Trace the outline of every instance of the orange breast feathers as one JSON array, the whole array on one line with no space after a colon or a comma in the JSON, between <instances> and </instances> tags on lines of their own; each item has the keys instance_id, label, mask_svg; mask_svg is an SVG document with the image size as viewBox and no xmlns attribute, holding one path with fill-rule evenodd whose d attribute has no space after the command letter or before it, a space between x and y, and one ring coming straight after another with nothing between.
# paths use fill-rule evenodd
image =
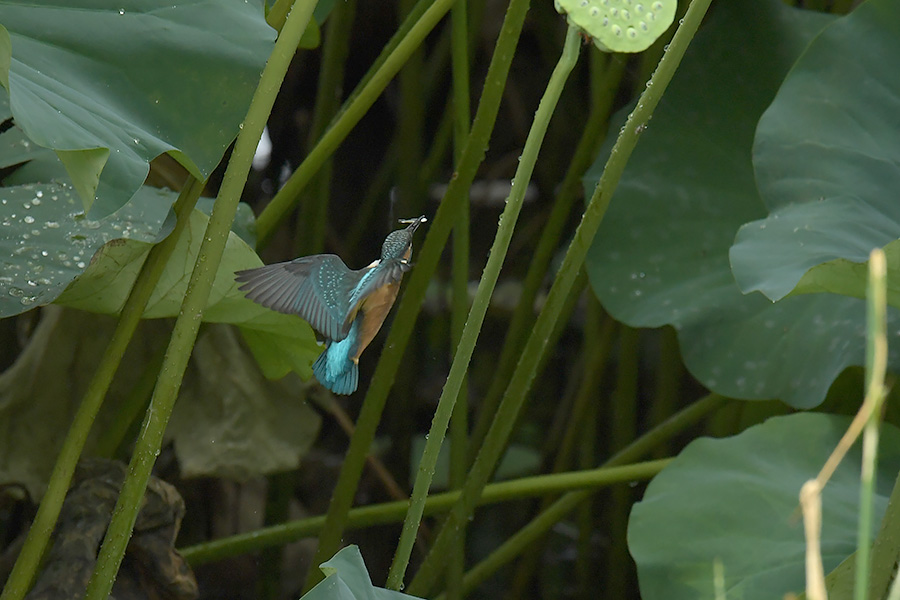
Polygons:
<instances>
[{"instance_id":1,"label":"orange breast feathers","mask_svg":"<svg viewBox=\"0 0 900 600\"><path fill-rule=\"evenodd\" d=\"M365 298L358 308L362 315L357 314L357 318L362 318L359 332L360 340L357 352L351 359L356 363L363 351L377 334L396 299L400 288L400 281L382 287Z\"/></svg>"}]
</instances>

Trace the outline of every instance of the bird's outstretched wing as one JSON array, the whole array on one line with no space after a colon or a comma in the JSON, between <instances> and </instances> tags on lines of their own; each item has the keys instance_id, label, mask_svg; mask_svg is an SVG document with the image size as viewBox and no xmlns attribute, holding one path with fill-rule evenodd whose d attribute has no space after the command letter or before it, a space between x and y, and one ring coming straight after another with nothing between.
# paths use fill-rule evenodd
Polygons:
<instances>
[{"instance_id":1,"label":"bird's outstretched wing","mask_svg":"<svg viewBox=\"0 0 900 600\"><path fill-rule=\"evenodd\" d=\"M356 286L352 291L349 300L350 306L354 312L366 297L386 285L399 282L402 278L404 273L410 270L412 265L404 260L390 259L382 262L377 268L369 268L364 271Z\"/></svg>"},{"instance_id":2,"label":"bird's outstretched wing","mask_svg":"<svg viewBox=\"0 0 900 600\"><path fill-rule=\"evenodd\" d=\"M247 298L275 311L290 314L297 314L323 335L330 339L340 341L348 335L350 322L347 317L353 304L350 300L351 295L367 271L354 271L348 268L337 255L324 254L298 258L294 260L237 272L236 280L244 284L238 288L246 293Z\"/></svg>"}]
</instances>

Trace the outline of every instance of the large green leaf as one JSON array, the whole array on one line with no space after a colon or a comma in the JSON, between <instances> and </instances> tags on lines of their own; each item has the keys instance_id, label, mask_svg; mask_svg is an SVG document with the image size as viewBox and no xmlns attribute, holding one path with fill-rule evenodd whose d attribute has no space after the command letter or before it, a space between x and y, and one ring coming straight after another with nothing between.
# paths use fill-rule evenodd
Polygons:
<instances>
[{"instance_id":1,"label":"large green leaf","mask_svg":"<svg viewBox=\"0 0 900 600\"><path fill-rule=\"evenodd\" d=\"M775 301L785 296L801 282L799 292L824 291L863 294L866 282L846 273L848 265L829 262L839 259L865 263L872 248L883 246L900 238L900 206L894 196L900 182L900 62L886 57L900 58L900 4L893 0L869 0L822 32L799 59L759 123L753 154L760 193L770 213L768 217L742 226L731 250L731 261L737 282L745 292L759 290ZM811 281L800 281L809 268L822 265ZM900 275L900 263L892 262L892 272Z\"/></svg>"},{"instance_id":2,"label":"large green leaf","mask_svg":"<svg viewBox=\"0 0 900 600\"><path fill-rule=\"evenodd\" d=\"M799 490L805 481L815 477L847 427L851 419L822 414L810 413L773 418L730 439L696 439L650 483L642 501L634 505L629 522L628 545L637 565L642 600L714 600L714 561L721 561L724 572L726 598L769 600L803 590L805 541L799 511ZM858 444L845 458L824 490L821 548L826 573L856 550L861 455ZM900 430L887 424L882 428L873 522L876 529L884 511L900 465Z\"/></svg>"},{"instance_id":3,"label":"large green leaf","mask_svg":"<svg viewBox=\"0 0 900 600\"><path fill-rule=\"evenodd\" d=\"M611 315L633 326L650 327L672 324L678 331L683 357L689 370L708 387L723 394L747 399L780 398L798 407L818 405L836 375L847 366L862 364L864 356L864 303L856 299L823 294L790 298L774 304L760 294L744 295L734 281L727 255L737 229L744 223L764 216L765 210L755 188L751 159L752 140L758 119L772 99L786 73L807 42L829 19L821 14L793 9L777 1L736 0L719 4L693 44L630 160L586 263L592 287ZM586 182L591 191L606 159L602 153ZM897 348L898 317L891 311L891 346ZM891 357L892 365L900 364L896 351Z\"/></svg>"},{"instance_id":4,"label":"large green leaf","mask_svg":"<svg viewBox=\"0 0 900 600\"><path fill-rule=\"evenodd\" d=\"M7 88L15 121L35 143L57 151L92 217L101 218L122 207L141 186L149 170L148 161L168 151L197 177L205 180L235 136L274 40L274 31L265 23L261 2L194 0L164 5L152 0L125 0L115 3L92 0L15 2L1 0L0 9L0 79Z\"/></svg>"},{"instance_id":5,"label":"large green leaf","mask_svg":"<svg viewBox=\"0 0 900 600\"><path fill-rule=\"evenodd\" d=\"M311 327L297 316L277 313L246 299L234 279L234 271L261 266L262 262L251 247L233 231L229 236L203 317L204 321L239 325L267 377L278 378L293 370L305 378L312 376L311 365L321 351ZM104 314L116 314L121 310L152 244L132 239L115 241L103 246L95 256L86 270L56 300L57 304ZM149 301L144 314L145 318L171 317L178 314L209 218L199 210L195 209ZM251 219L247 206L241 209L238 223Z\"/></svg>"},{"instance_id":6,"label":"large green leaf","mask_svg":"<svg viewBox=\"0 0 900 600\"><path fill-rule=\"evenodd\" d=\"M318 428L319 417L303 400L304 387L295 377L276 382L266 381L229 328L217 325L203 331L189 365L184 386L166 434L174 440L176 452L186 474L226 476L244 480L248 476L294 468L311 444ZM19 482L36 498L41 496L65 435L116 324L113 318L49 306L42 311L39 325L15 363L0 375L0 483ZM104 404L95 421L87 447L88 456L95 450L96 439L111 429L127 429L125 405L133 394L137 381L153 375L171 332L170 322L149 320L141 323L122 360Z\"/></svg>"},{"instance_id":7,"label":"large green leaf","mask_svg":"<svg viewBox=\"0 0 900 600\"><path fill-rule=\"evenodd\" d=\"M106 314L119 313L152 245L172 230L166 220L177 194L143 186L129 203L115 213L100 220L86 218L72 188L61 184L49 183L0 188L0 251L5 257L0 275L0 317L14 315L54 301L65 306ZM233 279L234 271L263 264L247 242L252 240L253 214L247 205L240 206L203 320L239 325L265 374L275 380L293 371L309 379L313 362L321 350L310 327L298 317L276 313L245 299ZM194 210L187 228L145 311L146 319L177 315L208 219L202 211ZM42 169L59 163L55 156L27 154L34 159L27 166L38 163ZM213 203L205 199L197 204L209 212ZM13 142L26 152L32 148L21 145L26 138Z\"/></svg>"},{"instance_id":8,"label":"large green leaf","mask_svg":"<svg viewBox=\"0 0 900 600\"><path fill-rule=\"evenodd\" d=\"M87 218L72 187L55 183L43 183L0 188L0 253L3 257L0 281L4 293L0 294L0 317L10 316L53 301L86 267L98 249L109 241L119 238L127 238L147 245L157 240L174 198L171 193L146 187L140 188L133 201L112 215L100 220Z\"/></svg>"},{"instance_id":9,"label":"large green leaf","mask_svg":"<svg viewBox=\"0 0 900 600\"><path fill-rule=\"evenodd\" d=\"M286 377L276 382L268 381L253 358L244 349L234 328L223 325L212 325L203 330L192 353L191 360L167 433L173 439L183 476L215 476L243 480L259 474L295 469L316 438L321 418L305 401L305 389L296 376Z\"/></svg>"},{"instance_id":10,"label":"large green leaf","mask_svg":"<svg viewBox=\"0 0 900 600\"><path fill-rule=\"evenodd\" d=\"M4 168L12 166L42 157L46 157L53 154L51 151L32 142L24 133L20 128L14 126L0 134L0 168Z\"/></svg>"},{"instance_id":11,"label":"large green leaf","mask_svg":"<svg viewBox=\"0 0 900 600\"><path fill-rule=\"evenodd\" d=\"M376 587L372 583L357 545L351 545L340 550L329 560L321 564L320 568L327 577L303 596L303 600L405 600L417 598L403 593Z\"/></svg>"},{"instance_id":12,"label":"large green leaf","mask_svg":"<svg viewBox=\"0 0 900 600\"><path fill-rule=\"evenodd\" d=\"M51 306L41 312L41 319L28 342L12 366L0 375L0 483L19 482L37 499L41 496L61 445L89 381L95 370L98 357L107 343L115 325L113 318L82 314ZM93 453L95 436L121 418L117 410L154 356L164 349L168 333L162 323L144 322L124 355L122 363L110 388L106 405L96 418L91 438L87 445L88 454Z\"/></svg>"}]
</instances>

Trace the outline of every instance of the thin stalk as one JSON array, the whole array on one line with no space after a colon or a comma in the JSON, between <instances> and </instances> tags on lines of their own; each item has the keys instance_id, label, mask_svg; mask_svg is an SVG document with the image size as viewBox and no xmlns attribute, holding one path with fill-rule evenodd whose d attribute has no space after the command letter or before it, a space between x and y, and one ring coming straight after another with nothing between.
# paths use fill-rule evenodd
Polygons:
<instances>
[{"instance_id":1,"label":"thin stalk","mask_svg":"<svg viewBox=\"0 0 900 600\"><path fill-rule=\"evenodd\" d=\"M536 517L482 561L468 571L464 579L464 593L469 593L482 582L517 556L532 543L544 536L546 532L573 510L577 506L591 496L592 491L576 491L567 493ZM719 409L726 403L726 399L716 394L710 394L680 411L665 422L647 432L624 449L606 461L603 468L610 468L616 465L629 463L650 452L661 444L692 426L711 413Z\"/></svg>"},{"instance_id":2,"label":"thin stalk","mask_svg":"<svg viewBox=\"0 0 900 600\"><path fill-rule=\"evenodd\" d=\"M54 529L76 466L88 437L93 423L152 293L185 226L204 185L193 177L189 177L175 203L176 227L169 236L151 249L123 307L117 325L92 378L65 438L34 520L1 595L2 600L19 600L25 596L32 584L48 541Z\"/></svg>"},{"instance_id":3,"label":"thin stalk","mask_svg":"<svg viewBox=\"0 0 900 600\"><path fill-rule=\"evenodd\" d=\"M454 159L456 163L461 157L465 141L469 134L471 114L470 102L467 4L466 0L456 0L451 10L451 64L453 92Z\"/></svg>"},{"instance_id":4,"label":"thin stalk","mask_svg":"<svg viewBox=\"0 0 900 600\"><path fill-rule=\"evenodd\" d=\"M400 202L398 208L402 208L403 214L421 214L422 197L419 186L418 170L419 162L424 153L424 140L425 102L423 98L424 66L425 60L424 49L420 47L410 54L398 76L399 108L397 127L397 136L399 155L397 187ZM399 0L399 9L405 13L411 11L414 7L415 0Z\"/></svg>"},{"instance_id":5,"label":"thin stalk","mask_svg":"<svg viewBox=\"0 0 900 600\"><path fill-rule=\"evenodd\" d=\"M543 464L549 464L552 456L554 465L548 472L559 472L566 468L555 468L555 462L565 436L569 433L576 400L584 378L585 366L589 362L586 353L586 338L582 343L582 348L574 356L570 357L570 370L560 391L558 385L552 386L557 389L558 401L553 413L552 420L548 420L539 452L543 459Z\"/></svg>"},{"instance_id":6,"label":"thin stalk","mask_svg":"<svg viewBox=\"0 0 900 600\"><path fill-rule=\"evenodd\" d=\"M373 222L377 222L375 217L376 209L388 194L396 173L397 155L397 148L396 137L389 144L386 150L382 161L374 175L368 183L362 200L355 207L352 225L345 234L344 240L347 251L351 253L355 253L364 236L371 231ZM394 222L389 226L393 228Z\"/></svg>"},{"instance_id":7,"label":"thin stalk","mask_svg":"<svg viewBox=\"0 0 900 600\"><path fill-rule=\"evenodd\" d=\"M593 498L589 498L580 505L577 521L579 534L576 542L577 552L575 567L575 571L578 593L581 598L590 599L594 597L596 573L595 562L592 551L592 540L595 529L595 508L593 504ZM599 402L590 402L588 412L583 420L579 452L579 469L586 469L597 463L595 456L596 452L599 406ZM596 299L590 305L589 312L595 314L592 320L597 321L601 310ZM596 399L596 386L591 390ZM595 364L594 369L599 369Z\"/></svg>"},{"instance_id":8,"label":"thin stalk","mask_svg":"<svg viewBox=\"0 0 900 600\"><path fill-rule=\"evenodd\" d=\"M616 388L611 405L610 426L609 437L612 451L616 452L623 448L636 437L637 425L637 411L639 344L639 330L624 326L620 330L619 345L619 353ZM625 544L628 516L632 501L631 488L619 486L611 491L610 503L605 515L610 537L612 541L606 565L605 587L615 597L623 597L627 595L628 576L630 558Z\"/></svg>"},{"instance_id":9,"label":"thin stalk","mask_svg":"<svg viewBox=\"0 0 900 600\"><path fill-rule=\"evenodd\" d=\"M425 65L425 52L421 44L409 55L397 77L398 105L396 117L395 140L398 156L395 181L391 193L390 217L392 221L398 217L423 214L423 188L425 183L419 177L419 163L425 151L424 144L425 108L429 103L435 77L430 77ZM399 456L408 458L411 454L414 413L412 396L414 388L413 378L417 375L412 369L398 373L399 380L393 395L387 422L390 426L386 433L391 437L393 450ZM437 44L431 53L431 65L446 63L449 45L446 27L435 35L446 41ZM401 16L415 9L415 0L399 0L396 7ZM404 478L405 488L409 482ZM410 352L417 353L414 347Z\"/></svg>"},{"instance_id":10,"label":"thin stalk","mask_svg":"<svg viewBox=\"0 0 900 600\"><path fill-rule=\"evenodd\" d=\"M442 527L429 553L408 589L408 593L422 595L434 585L444 566L442 558L457 529L473 514L476 501L502 454L531 384L538 364L546 350L546 343L554 328L567 296L576 279L627 162L642 130L646 125L708 8L711 0L694 0L657 69L625 123L613 148L606 166L549 293L548 299L535 324L485 441L472 467L461 498Z\"/></svg>"},{"instance_id":11,"label":"thin stalk","mask_svg":"<svg viewBox=\"0 0 900 600\"><path fill-rule=\"evenodd\" d=\"M559 493L586 488L599 488L621 482L645 480L651 478L669 463L668 459L583 471L534 476L490 484L480 500L480 504L489 504ZM204 564L262 550L268 547L282 545L315 535L325 524L325 516L317 516L298 520L180 549L179 553L194 567ZM404 518L408 508L408 501L395 501L353 509L349 514L349 527L355 529L388 523L398 522ZM460 495L460 491L450 491L429 496L426 505L426 515L438 514L450 508Z\"/></svg>"},{"instance_id":12,"label":"thin stalk","mask_svg":"<svg viewBox=\"0 0 900 600\"><path fill-rule=\"evenodd\" d=\"M345 0L335 3L328 20L322 48L322 56L314 112L306 147L311 148L322 135L340 107L346 59L349 51L350 34L356 7L356 0ZM332 160L327 160L317 176L313 188L299 210L294 247L296 256L323 252L325 243L332 176Z\"/></svg>"},{"instance_id":13,"label":"thin stalk","mask_svg":"<svg viewBox=\"0 0 900 600\"><path fill-rule=\"evenodd\" d=\"M435 133L431 139L431 145L428 152L420 162L419 176L421 186L425 189L434 181L439 170L444 168L455 125L455 115L448 105L442 112L442 116ZM454 164L459 160L454 152ZM466 137L460 142L464 145Z\"/></svg>"},{"instance_id":14,"label":"thin stalk","mask_svg":"<svg viewBox=\"0 0 900 600\"><path fill-rule=\"evenodd\" d=\"M370 468L383 487L388 496L397 500L407 501L408 497L391 473L377 455L369 454L366 458ZM349 438L353 435L355 428L354 422L331 393L323 393L310 396L314 402L331 415Z\"/></svg>"},{"instance_id":15,"label":"thin stalk","mask_svg":"<svg viewBox=\"0 0 900 600\"><path fill-rule=\"evenodd\" d=\"M418 0L418 1L382 49L378 56L350 94L343 104L341 109L332 121L331 126L341 119L343 114L363 91L398 47L407 37L427 10L432 7L433 0Z\"/></svg>"},{"instance_id":16,"label":"thin stalk","mask_svg":"<svg viewBox=\"0 0 900 600\"><path fill-rule=\"evenodd\" d=\"M276 0L266 14L267 23L274 29L279 32L281 31L286 20L288 14L293 4L293 0Z\"/></svg>"},{"instance_id":17,"label":"thin stalk","mask_svg":"<svg viewBox=\"0 0 900 600\"><path fill-rule=\"evenodd\" d=\"M590 112L550 213L542 229L541 236L530 260L528 270L523 282L522 295L513 312L493 378L487 392L481 402L476 423L472 435L471 447L476 451L482 443L531 327L534 317L534 301L546 275L548 266L557 248L565 225L579 196L582 176L593 161L607 127L611 105L623 74L625 61L614 57L609 60L599 86L599 100L592 103ZM475 460L473 451L470 460Z\"/></svg>"},{"instance_id":18,"label":"thin stalk","mask_svg":"<svg viewBox=\"0 0 900 600\"><path fill-rule=\"evenodd\" d=\"M651 425L661 422L672 413L678 399L680 386L679 385L683 372L683 366L679 352L677 335L673 327L664 327L659 332L659 360L656 377L656 388L649 415L649 421ZM655 450L658 456L664 456L669 448L662 447Z\"/></svg>"},{"instance_id":19,"label":"thin stalk","mask_svg":"<svg viewBox=\"0 0 900 600\"><path fill-rule=\"evenodd\" d=\"M867 419L863 434L863 439L860 496L855 574L854 600L867 600L869 596L870 578L870 541L873 517L874 486L876 473L881 406L885 395L884 382L887 360L886 315L886 261L884 251L876 248L870 253L867 298L866 400L871 399L874 406Z\"/></svg>"},{"instance_id":20,"label":"thin stalk","mask_svg":"<svg viewBox=\"0 0 900 600\"><path fill-rule=\"evenodd\" d=\"M461 159L465 141L469 134L470 123L468 29L466 0L456 0L451 11L451 58L453 102L454 164ZM470 203L466 201L459 213L453 231L451 342L452 348L458 348L463 333L468 307L469 249L470 241ZM450 424L451 435L449 481L451 489L459 489L465 480L468 464L468 409L467 378L464 378L457 397ZM447 580L447 589L450 600L462 600L462 583L465 567L465 534L463 530L450 552Z\"/></svg>"},{"instance_id":21,"label":"thin stalk","mask_svg":"<svg viewBox=\"0 0 900 600\"><path fill-rule=\"evenodd\" d=\"M550 120L569 74L577 61L581 39L575 27L568 30L562 55L551 76L534 118L511 187L511 192L499 222L497 232L458 347L430 429L412 493L409 513L405 521L386 585L387 589L401 589L412 548L424 508L424 501L431 483L441 445L465 374L508 248L541 145Z\"/></svg>"},{"instance_id":22,"label":"thin stalk","mask_svg":"<svg viewBox=\"0 0 900 600\"><path fill-rule=\"evenodd\" d=\"M312 564L317 565L331 557L338 547L366 454L373 441L387 397L411 333L424 296L459 210L465 202L468 189L484 156L496 118L509 69L528 8L529 0L510 0L487 74L481 99L461 158L457 164L455 177L450 180L447 191L428 230L427 236L398 306L395 317L358 418L356 433L352 438L329 507L327 521L319 538L319 546ZM309 589L323 578L319 569L309 569L305 589Z\"/></svg>"},{"instance_id":23,"label":"thin stalk","mask_svg":"<svg viewBox=\"0 0 900 600\"><path fill-rule=\"evenodd\" d=\"M204 236L179 315L176 321L157 384L120 493L87 590L86 600L104 600L108 597L127 546L162 439L200 326L203 310L206 305L257 145L286 71L314 9L315 0L296 0L261 76L237 140Z\"/></svg>"},{"instance_id":24,"label":"thin stalk","mask_svg":"<svg viewBox=\"0 0 900 600\"><path fill-rule=\"evenodd\" d=\"M450 8L454 0L435 0L390 54L357 95L353 97L301 164L258 217L257 224L258 246L262 247L268 242L281 220L295 204L301 192L323 164L368 110L403 65L437 23Z\"/></svg>"},{"instance_id":25,"label":"thin stalk","mask_svg":"<svg viewBox=\"0 0 900 600\"><path fill-rule=\"evenodd\" d=\"M580 269L572 285L562 303L562 307L560 310L555 323L547 339L546 346L554 349L568 326L576 307L588 284L588 278L585 269ZM544 371L547 363L551 358L550 354L545 352L540 358L534 372L534 377L536 377Z\"/></svg>"},{"instance_id":26,"label":"thin stalk","mask_svg":"<svg viewBox=\"0 0 900 600\"><path fill-rule=\"evenodd\" d=\"M111 458L117 455L117 451L121 448L130 430L135 437L136 421L146 409L152 395L158 373L162 366L165 348L161 347L145 365L143 370L125 399L115 410L116 418L102 431L98 433L94 446L94 451L97 456Z\"/></svg>"},{"instance_id":27,"label":"thin stalk","mask_svg":"<svg viewBox=\"0 0 900 600\"><path fill-rule=\"evenodd\" d=\"M290 503L293 495L296 472L290 471L275 474L268 476L265 503L264 524L269 525L285 522L289 519ZM281 593L283 547L270 547L263 551L261 558L257 580L257 596L263 600L279 600Z\"/></svg>"},{"instance_id":28,"label":"thin stalk","mask_svg":"<svg viewBox=\"0 0 900 600\"><path fill-rule=\"evenodd\" d=\"M562 471L567 468L571 461L578 435L592 406L598 403L598 390L611 348L612 337L616 327L616 322L610 318L606 318L598 329L586 329L586 335L592 336L586 343L585 353L587 357L585 363L585 373L574 402L567 428L554 461L554 472ZM592 294L589 300L590 306L597 302L596 298Z\"/></svg>"}]
</instances>

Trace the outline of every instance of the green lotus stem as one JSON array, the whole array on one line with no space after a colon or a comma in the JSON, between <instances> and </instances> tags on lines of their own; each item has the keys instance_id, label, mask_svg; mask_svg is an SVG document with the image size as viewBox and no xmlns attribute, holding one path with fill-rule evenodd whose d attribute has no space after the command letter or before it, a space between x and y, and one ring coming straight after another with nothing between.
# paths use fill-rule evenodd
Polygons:
<instances>
[{"instance_id":1,"label":"green lotus stem","mask_svg":"<svg viewBox=\"0 0 900 600\"><path fill-rule=\"evenodd\" d=\"M638 376L639 346L639 331L629 327L621 327L619 331L619 356L617 366L616 390L613 395L610 440L613 451L617 451L627 446L627 443L637 437ZM631 490L620 486L611 491L610 501L605 516L609 525L610 537L615 540L625 540L627 533L628 516L633 502ZM605 584L613 596L627 594L628 581L626 577L630 558L626 544L617 543L611 545L606 566Z\"/></svg>"},{"instance_id":2,"label":"green lotus stem","mask_svg":"<svg viewBox=\"0 0 900 600\"><path fill-rule=\"evenodd\" d=\"M502 454L530 387L538 364L546 350L546 343L555 326L566 297L578 274L629 158L643 129L662 96L712 0L694 0L666 53L622 129L549 293L547 301L537 320L483 445L472 467L460 500L451 512L437 536L428 555L408 589L411 595L423 595L433 586L445 565L442 559L458 528L466 522L473 513L477 499Z\"/></svg>"},{"instance_id":3,"label":"green lotus stem","mask_svg":"<svg viewBox=\"0 0 900 600\"><path fill-rule=\"evenodd\" d=\"M876 475L881 406L885 396L884 380L886 371L888 349L886 333L886 259L883 249L877 248L870 253L867 298L866 396L861 409L869 412L863 434L860 497L855 574L854 600L868 600L871 582L870 571L870 540L873 517L874 486ZM886 590L887 584L886 580L877 598L881 598ZM893 562L888 572L893 572Z\"/></svg>"},{"instance_id":4,"label":"green lotus stem","mask_svg":"<svg viewBox=\"0 0 900 600\"><path fill-rule=\"evenodd\" d=\"M568 30L562 55L554 70L540 103L526 141L512 185L512 189L499 222L496 236L475 297L428 435L410 501L410 510L401 532L401 536L386 583L387 589L401 589L406 569L424 509L424 503L430 486L441 445L446 434L446 430L497 280L505 257L544 136L567 78L577 61L580 42L578 31L573 27Z\"/></svg>"},{"instance_id":5,"label":"green lotus stem","mask_svg":"<svg viewBox=\"0 0 900 600\"><path fill-rule=\"evenodd\" d=\"M403 65L437 23L450 8L454 0L435 0L390 54L355 98L353 98L297 169L258 217L257 222L258 247L262 247L268 242L281 220L295 204L301 192L326 160L331 156L341 142L364 115Z\"/></svg>"},{"instance_id":6,"label":"green lotus stem","mask_svg":"<svg viewBox=\"0 0 900 600\"><path fill-rule=\"evenodd\" d=\"M66 436L34 520L1 595L2 600L18 600L24 597L33 581L49 539L54 529L74 472L96 416L153 291L186 224L204 185L194 178L190 176L176 201L174 209L178 218L175 228L165 240L152 248L122 309L116 328L91 380Z\"/></svg>"},{"instance_id":7,"label":"green lotus stem","mask_svg":"<svg viewBox=\"0 0 900 600\"><path fill-rule=\"evenodd\" d=\"M530 259L528 269L522 287L522 294L513 312L490 386L479 406L478 415L471 438L471 461L482 442L526 340L534 319L534 300L543 283L550 262L556 251L567 220L577 199L582 177L593 161L608 125L609 112L624 71L625 61L611 57L602 76L596 100L592 101L589 115L546 222L537 245Z\"/></svg>"},{"instance_id":8,"label":"green lotus stem","mask_svg":"<svg viewBox=\"0 0 900 600\"><path fill-rule=\"evenodd\" d=\"M86 600L104 600L108 597L127 546L162 439L198 332L204 307L206 306L257 145L286 71L314 9L315 0L296 0L264 69L239 135L203 239L179 315L176 321L160 374L106 535L100 550L97 563L87 589Z\"/></svg>"},{"instance_id":9,"label":"green lotus stem","mask_svg":"<svg viewBox=\"0 0 900 600\"><path fill-rule=\"evenodd\" d=\"M451 44L452 96L452 120L454 144L454 164L460 160L470 126L468 27L467 18L467 0L456 0L451 10ZM452 348L457 348L463 333L468 307L468 285L470 254L470 204L467 200L462 207L453 228L453 238L451 338ZM449 485L454 489L461 487L465 479L468 465L468 407L467 380L464 379L458 394L450 423L450 452ZM452 600L461 599L465 562L465 533L461 532L450 554L447 581L448 594Z\"/></svg>"},{"instance_id":10,"label":"green lotus stem","mask_svg":"<svg viewBox=\"0 0 900 600\"><path fill-rule=\"evenodd\" d=\"M484 84L484 88L471 129L453 178L429 228L421 251L407 283L366 396L333 494L326 521L319 538L319 545L312 564L317 565L327 560L337 551L366 456L373 441L388 394L416 320L424 296L460 209L467 199L467 192L484 157L500 104L506 79L528 8L529 0L510 0ZM319 568L310 568L304 589L309 589L323 578Z\"/></svg>"},{"instance_id":11,"label":"green lotus stem","mask_svg":"<svg viewBox=\"0 0 900 600\"><path fill-rule=\"evenodd\" d=\"M481 562L467 572L464 578L464 593L469 593L483 581L517 556L532 543L541 537L582 502L590 498L592 491L588 490L568 492L542 512ZM667 420L644 434L608 460L601 468L612 468L616 465L627 464L649 453L673 437L725 405L728 400L716 394L710 394L678 412Z\"/></svg>"},{"instance_id":12,"label":"green lotus stem","mask_svg":"<svg viewBox=\"0 0 900 600\"><path fill-rule=\"evenodd\" d=\"M489 504L554 494L585 488L597 489L622 482L645 480L651 478L669 463L670 458L609 468L596 468L592 470L533 476L489 484L480 500L481 504ZM314 535L321 530L325 522L324 515L298 520L183 548L178 551L192 567L292 542ZM350 511L348 523L350 528L356 529L401 521L407 512L409 502L402 500L357 508ZM426 504L426 515L438 514L450 508L459 497L459 490L430 495Z\"/></svg>"}]
</instances>

